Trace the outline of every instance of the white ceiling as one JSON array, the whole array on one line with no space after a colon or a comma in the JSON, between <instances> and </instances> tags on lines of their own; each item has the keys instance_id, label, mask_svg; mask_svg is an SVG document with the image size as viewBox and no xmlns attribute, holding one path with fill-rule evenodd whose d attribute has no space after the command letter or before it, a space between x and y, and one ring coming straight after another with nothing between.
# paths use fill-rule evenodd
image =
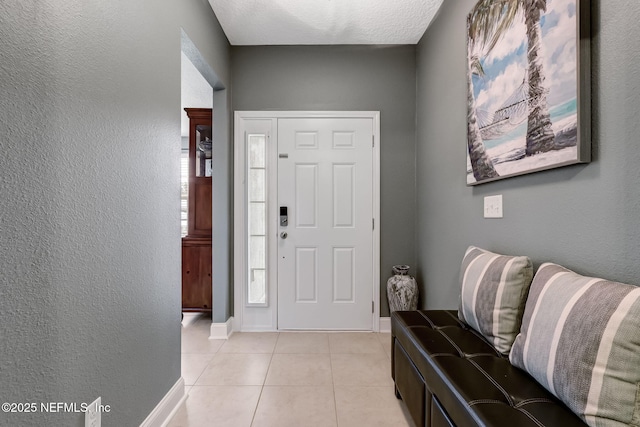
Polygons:
<instances>
[{"instance_id":1,"label":"white ceiling","mask_svg":"<svg viewBox=\"0 0 640 427\"><path fill-rule=\"evenodd\" d=\"M208 0L212 7L227 37L232 45L323 45L346 44L416 44L420 39L444 0Z\"/></svg>"},{"instance_id":2,"label":"white ceiling","mask_svg":"<svg viewBox=\"0 0 640 427\"><path fill-rule=\"evenodd\" d=\"M353 44L417 44L444 0L208 0L232 46L233 45L330 45ZM183 52L182 57L182 107L201 108L212 108L213 89ZM182 110L181 136L188 136L188 118Z\"/></svg>"}]
</instances>

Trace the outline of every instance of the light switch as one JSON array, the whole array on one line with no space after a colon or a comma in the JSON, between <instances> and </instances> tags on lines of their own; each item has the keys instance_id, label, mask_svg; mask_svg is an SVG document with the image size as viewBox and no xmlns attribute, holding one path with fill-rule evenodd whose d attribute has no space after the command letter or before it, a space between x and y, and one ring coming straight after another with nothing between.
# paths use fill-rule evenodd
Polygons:
<instances>
[{"instance_id":1,"label":"light switch","mask_svg":"<svg viewBox=\"0 0 640 427\"><path fill-rule=\"evenodd\" d=\"M502 195L495 195L493 196L488 196L484 198L484 218L503 218L503 212Z\"/></svg>"}]
</instances>

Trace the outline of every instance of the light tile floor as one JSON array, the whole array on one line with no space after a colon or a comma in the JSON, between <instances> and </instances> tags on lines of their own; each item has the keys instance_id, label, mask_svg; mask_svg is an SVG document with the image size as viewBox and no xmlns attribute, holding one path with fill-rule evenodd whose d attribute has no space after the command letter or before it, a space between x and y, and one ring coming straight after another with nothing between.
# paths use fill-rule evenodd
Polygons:
<instances>
[{"instance_id":1,"label":"light tile floor","mask_svg":"<svg viewBox=\"0 0 640 427\"><path fill-rule=\"evenodd\" d=\"M295 332L265 333L236 333L228 340L208 340L211 319L203 314L185 314L182 331L182 375L186 383L187 399L170 422L168 427L203 427L208 426L253 427L369 426L394 427L413 426L405 406L395 398L390 371L390 335L373 333L313 333Z\"/></svg>"}]
</instances>

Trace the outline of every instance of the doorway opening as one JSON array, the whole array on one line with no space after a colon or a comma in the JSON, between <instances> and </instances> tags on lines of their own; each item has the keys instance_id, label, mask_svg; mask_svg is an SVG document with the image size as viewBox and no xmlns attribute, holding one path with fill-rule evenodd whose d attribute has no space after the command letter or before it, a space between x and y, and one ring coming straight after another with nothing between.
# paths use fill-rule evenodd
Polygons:
<instances>
[{"instance_id":1,"label":"doorway opening","mask_svg":"<svg viewBox=\"0 0 640 427\"><path fill-rule=\"evenodd\" d=\"M205 158L200 168L205 176L210 174L211 184L208 191L211 201L209 219L211 231L209 260L211 277L207 276L211 299L209 306L211 315L211 338L226 338L231 331L226 324L230 324L232 293L228 288L232 280L232 271L231 262L233 217L231 180L231 147L229 110L230 112L230 96L224 83L185 32L181 29L181 50L182 60L190 68L190 72L183 72L181 79L183 83L182 88L181 114L185 114L184 108L204 107L212 110L210 144L211 158ZM185 100L183 95L190 90L194 95L191 101ZM187 220L187 234L190 226ZM184 78L192 75L193 79ZM187 199L186 205L188 210L189 203Z\"/></svg>"},{"instance_id":2,"label":"doorway opening","mask_svg":"<svg viewBox=\"0 0 640 427\"><path fill-rule=\"evenodd\" d=\"M212 205L211 179L212 151L212 126L213 88L183 51L181 57L181 215L181 226L182 248L181 254L182 270L182 312L212 313L212 247L211 243Z\"/></svg>"}]
</instances>

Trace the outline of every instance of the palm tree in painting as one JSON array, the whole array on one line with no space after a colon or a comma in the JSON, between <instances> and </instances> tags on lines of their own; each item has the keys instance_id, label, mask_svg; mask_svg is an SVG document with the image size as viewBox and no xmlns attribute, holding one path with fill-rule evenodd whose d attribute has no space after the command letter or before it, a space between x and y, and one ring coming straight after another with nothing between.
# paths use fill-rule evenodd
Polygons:
<instances>
[{"instance_id":1,"label":"palm tree in painting","mask_svg":"<svg viewBox=\"0 0 640 427\"><path fill-rule=\"evenodd\" d=\"M467 73L468 97L467 129L468 135L468 151L474 177L477 181L482 181L500 176L495 169L491 160L487 154L480 133L477 117L475 99L473 92L472 79L472 75L484 76L484 72L477 56L471 56Z\"/></svg>"},{"instance_id":2,"label":"palm tree in painting","mask_svg":"<svg viewBox=\"0 0 640 427\"><path fill-rule=\"evenodd\" d=\"M494 167L493 163L486 152L480 132L477 115L472 80L473 75L485 76L477 51L484 51L486 55L495 45L498 39L490 42L499 28L506 22L502 17L503 1L480 0L469 15L467 22L467 39L468 56L467 81L468 107L467 116L468 152L474 178L479 181L495 178L499 176Z\"/></svg>"},{"instance_id":3,"label":"palm tree in painting","mask_svg":"<svg viewBox=\"0 0 640 427\"><path fill-rule=\"evenodd\" d=\"M518 2L524 9L525 23L527 28L529 76L529 110L526 141L526 155L530 156L539 152L546 152L555 148L555 138L548 108L546 90L543 83L545 79L540 48L541 38L541 32L540 21L541 13L546 11L547 0L519 0Z\"/></svg>"},{"instance_id":4,"label":"palm tree in painting","mask_svg":"<svg viewBox=\"0 0 640 427\"><path fill-rule=\"evenodd\" d=\"M529 107L525 155L530 156L539 152L546 152L555 148L555 139L547 103L546 90L544 86L545 79L540 48L541 36L540 18L542 13L546 11L547 0L480 0L469 15L469 40L475 44L480 40L480 47L485 55L490 52L512 24L517 16L523 15L526 28L528 47L527 51L528 69L528 109Z\"/></svg>"}]
</instances>

